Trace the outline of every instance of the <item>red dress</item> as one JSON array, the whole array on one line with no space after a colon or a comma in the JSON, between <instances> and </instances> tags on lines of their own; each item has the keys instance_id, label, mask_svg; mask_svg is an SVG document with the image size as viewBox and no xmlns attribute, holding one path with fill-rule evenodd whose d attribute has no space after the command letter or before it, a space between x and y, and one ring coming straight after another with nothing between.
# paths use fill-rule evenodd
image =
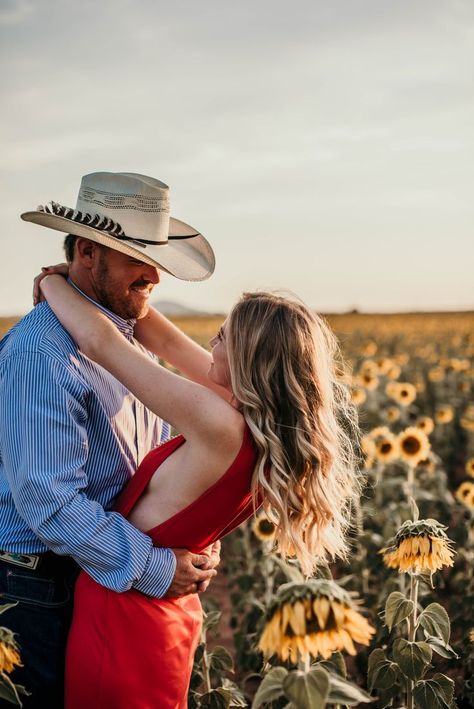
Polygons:
<instances>
[{"instance_id":1,"label":"red dress","mask_svg":"<svg viewBox=\"0 0 474 709\"><path fill-rule=\"evenodd\" d=\"M194 653L200 638L202 611L198 593L174 599L153 599L133 589L122 593L115 592L98 584L82 571L76 584L74 614L68 642L66 661L66 709L185 709ZM197 553L234 529L252 514L251 481L257 458L257 451L249 430L246 425L242 444L236 458L227 471L195 501L164 522L147 532L155 546L185 548ZM179 435L150 452L144 459L117 502L116 510L127 517L161 463L186 440Z\"/></svg>"}]
</instances>

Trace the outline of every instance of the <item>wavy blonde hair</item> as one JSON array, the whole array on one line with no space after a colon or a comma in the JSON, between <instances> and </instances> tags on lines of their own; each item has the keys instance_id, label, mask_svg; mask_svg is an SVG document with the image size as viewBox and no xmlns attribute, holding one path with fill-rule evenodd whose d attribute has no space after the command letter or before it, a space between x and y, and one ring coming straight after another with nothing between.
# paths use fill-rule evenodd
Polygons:
<instances>
[{"instance_id":1,"label":"wavy blonde hair","mask_svg":"<svg viewBox=\"0 0 474 709\"><path fill-rule=\"evenodd\" d=\"M254 501L262 492L264 509L276 526L276 545L282 556L297 556L305 575L311 575L321 557L344 557L347 552L345 534L349 524L351 501L359 491L356 446L358 438L357 417L346 385L342 383L340 375L344 365L336 338L324 320L299 302L270 292L244 293L229 315L226 333L232 390L257 445L260 455L253 479Z\"/></svg>"}]
</instances>

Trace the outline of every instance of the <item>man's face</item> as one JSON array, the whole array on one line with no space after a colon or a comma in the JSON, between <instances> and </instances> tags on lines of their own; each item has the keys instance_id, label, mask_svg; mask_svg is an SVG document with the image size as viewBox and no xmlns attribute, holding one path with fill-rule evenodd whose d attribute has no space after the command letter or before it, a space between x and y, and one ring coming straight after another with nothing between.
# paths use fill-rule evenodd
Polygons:
<instances>
[{"instance_id":1,"label":"man's face","mask_svg":"<svg viewBox=\"0 0 474 709\"><path fill-rule=\"evenodd\" d=\"M91 274L93 285L98 301L105 307L125 320L142 318L147 314L149 306L149 297L152 290L160 279L158 269L154 267L115 250L103 247L100 252L97 264L92 270Z\"/></svg>"}]
</instances>

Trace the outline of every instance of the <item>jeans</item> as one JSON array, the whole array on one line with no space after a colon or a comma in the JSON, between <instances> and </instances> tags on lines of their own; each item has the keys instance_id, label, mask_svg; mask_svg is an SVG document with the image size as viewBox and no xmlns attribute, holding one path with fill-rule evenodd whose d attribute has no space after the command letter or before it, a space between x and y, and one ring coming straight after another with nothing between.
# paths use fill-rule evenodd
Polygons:
<instances>
[{"instance_id":1,"label":"jeans","mask_svg":"<svg viewBox=\"0 0 474 709\"><path fill-rule=\"evenodd\" d=\"M0 624L12 630L20 647L20 653L23 666L14 670L9 677L13 682L24 686L32 696L19 695L26 709L62 709L64 705L64 665L66 642L72 615L74 585L80 569L71 558L57 556L49 552L44 554L37 569L26 568L0 561L0 605L16 601L18 605L1 615ZM0 699L0 708L11 709L13 705Z\"/></svg>"}]
</instances>

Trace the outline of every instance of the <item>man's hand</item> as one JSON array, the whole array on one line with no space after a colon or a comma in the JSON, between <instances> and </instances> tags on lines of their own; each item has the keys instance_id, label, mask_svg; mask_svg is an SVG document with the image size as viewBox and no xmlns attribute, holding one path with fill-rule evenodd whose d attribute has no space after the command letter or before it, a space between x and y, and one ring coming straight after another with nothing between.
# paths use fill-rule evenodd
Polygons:
<instances>
[{"instance_id":1,"label":"man's hand","mask_svg":"<svg viewBox=\"0 0 474 709\"><path fill-rule=\"evenodd\" d=\"M175 597L197 592L202 584L207 588L211 578L217 574L213 566L207 568L203 568L211 562L212 554L195 554L185 549L173 549L177 562L176 572L172 582L165 596L166 598Z\"/></svg>"},{"instance_id":2,"label":"man's hand","mask_svg":"<svg viewBox=\"0 0 474 709\"><path fill-rule=\"evenodd\" d=\"M221 542L218 540L217 542L205 549L202 553L202 555L206 556L207 560L205 564L201 566L201 569L215 569L219 565L220 561ZM207 588L209 584L211 579L206 580L198 584L198 592L200 593L204 592Z\"/></svg>"}]
</instances>

